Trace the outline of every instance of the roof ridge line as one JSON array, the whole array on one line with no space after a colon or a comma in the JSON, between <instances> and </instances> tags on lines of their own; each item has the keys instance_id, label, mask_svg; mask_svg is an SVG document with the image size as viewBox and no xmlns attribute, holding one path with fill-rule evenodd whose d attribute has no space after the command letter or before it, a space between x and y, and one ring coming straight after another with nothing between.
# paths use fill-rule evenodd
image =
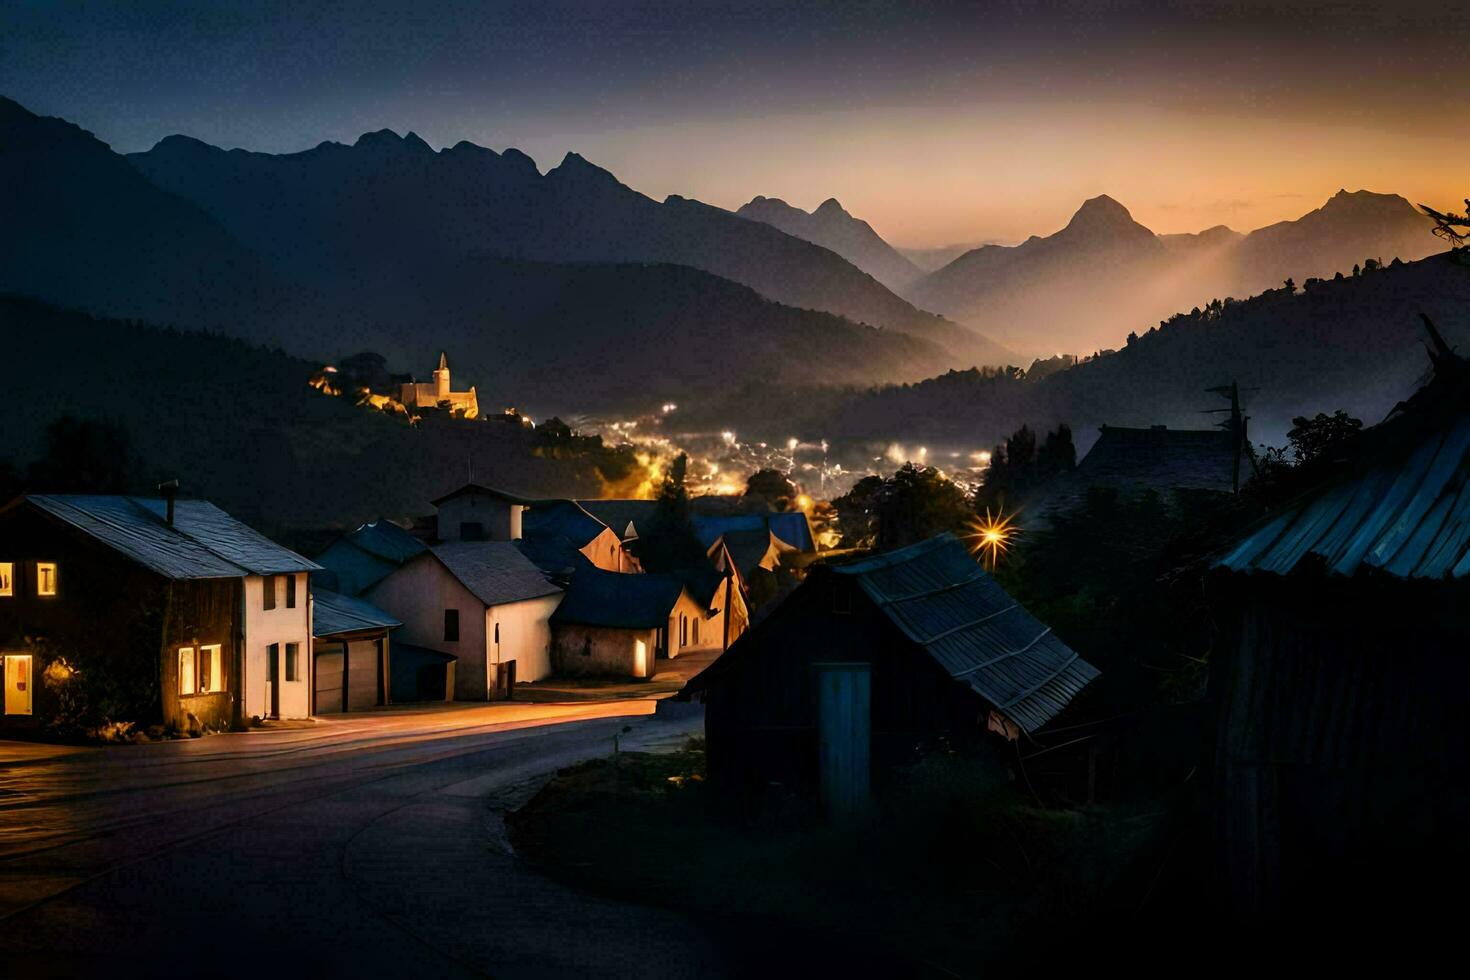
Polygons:
<instances>
[{"instance_id":1,"label":"roof ridge line","mask_svg":"<svg viewBox=\"0 0 1470 980\"><path fill-rule=\"evenodd\" d=\"M94 512L78 508L64 498L74 496L114 496L126 501L128 505L180 537L247 575L254 573L190 535L182 531L175 525L169 524L150 508L143 506L138 497L126 494L111 495L59 494L42 494L52 500L60 502L71 512L110 529L129 538L137 539L136 532ZM91 533L88 529L72 520L72 524L87 533Z\"/></svg>"}]
</instances>

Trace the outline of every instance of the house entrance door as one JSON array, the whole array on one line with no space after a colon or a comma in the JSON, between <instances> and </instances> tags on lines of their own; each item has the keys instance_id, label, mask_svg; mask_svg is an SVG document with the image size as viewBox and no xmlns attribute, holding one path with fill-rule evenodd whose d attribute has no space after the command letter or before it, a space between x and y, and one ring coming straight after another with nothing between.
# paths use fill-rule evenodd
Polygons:
<instances>
[{"instance_id":1,"label":"house entrance door","mask_svg":"<svg viewBox=\"0 0 1470 980\"><path fill-rule=\"evenodd\" d=\"M9 715L30 715L32 711L32 700L34 680L32 669L33 661L31 655L5 655L4 660L4 714Z\"/></svg>"}]
</instances>

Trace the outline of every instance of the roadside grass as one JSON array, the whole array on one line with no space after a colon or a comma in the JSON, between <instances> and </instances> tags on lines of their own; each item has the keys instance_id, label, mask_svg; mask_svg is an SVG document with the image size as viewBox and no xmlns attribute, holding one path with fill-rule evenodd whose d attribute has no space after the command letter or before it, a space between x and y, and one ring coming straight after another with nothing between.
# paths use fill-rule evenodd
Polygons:
<instances>
[{"instance_id":1,"label":"roadside grass","mask_svg":"<svg viewBox=\"0 0 1470 980\"><path fill-rule=\"evenodd\" d=\"M1060 928L1068 939L1104 932L1134 911L1154 880L1168 822L1162 807L1042 809L1019 795L1000 770L975 759L951 755L931 757L895 776L868 817L841 825L822 823L808 797L771 788L759 801L734 796L705 780L703 745L696 741L683 751L667 754L623 753L564 770L508 821L514 843L523 856L576 886L626 899L812 933L817 940L877 949L941 973L971 975L1000 962L1024 962L1038 941L1055 948Z\"/></svg>"}]
</instances>

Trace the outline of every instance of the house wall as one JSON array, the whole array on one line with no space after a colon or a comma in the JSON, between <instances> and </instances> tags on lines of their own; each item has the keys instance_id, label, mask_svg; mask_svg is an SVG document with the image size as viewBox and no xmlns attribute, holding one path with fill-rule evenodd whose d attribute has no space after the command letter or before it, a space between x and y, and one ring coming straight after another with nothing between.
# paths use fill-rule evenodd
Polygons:
<instances>
[{"instance_id":1,"label":"house wall","mask_svg":"<svg viewBox=\"0 0 1470 980\"><path fill-rule=\"evenodd\" d=\"M436 533L440 541L461 541L461 524L478 522L483 526L487 540L507 541L522 538L522 514L524 507L486 494L466 493L445 501L436 510Z\"/></svg>"},{"instance_id":2,"label":"house wall","mask_svg":"<svg viewBox=\"0 0 1470 980\"><path fill-rule=\"evenodd\" d=\"M344 651L347 659L347 702L345 711L367 710L380 704L380 680L385 693L389 681L388 640L385 632L381 637L345 640L334 638L315 638L314 643L316 713L343 712Z\"/></svg>"},{"instance_id":3,"label":"house wall","mask_svg":"<svg viewBox=\"0 0 1470 980\"><path fill-rule=\"evenodd\" d=\"M620 572L632 572L630 557L624 551L620 537L610 529L604 529L598 536L584 546L580 550L595 566L605 571Z\"/></svg>"},{"instance_id":4,"label":"house wall","mask_svg":"<svg viewBox=\"0 0 1470 980\"><path fill-rule=\"evenodd\" d=\"M245 631L245 655L243 712L246 717L257 716L264 718L271 715L272 685L269 680L268 655L271 644L279 644L279 718L300 719L311 717L312 657L311 605L307 573L296 573L296 608L286 608L286 575L269 577L253 575L244 579ZM296 681L286 681L286 643L298 643L298 672ZM262 607L268 581L276 588L276 608L268 611Z\"/></svg>"},{"instance_id":5,"label":"house wall","mask_svg":"<svg viewBox=\"0 0 1470 980\"><path fill-rule=\"evenodd\" d=\"M54 718L58 706L55 691L44 681L45 668L59 657L90 676L92 683L126 705L137 723L182 722L189 710L210 728L228 728L233 719L233 692L239 689L234 653L237 636L240 579L169 581L60 521L23 502L0 515L0 561L12 564L12 595L0 597L0 656L29 657L30 714L6 714L0 703L0 727L33 728ZM178 692L178 646L219 643L225 691L181 698ZM58 582L55 596L36 595L36 562L55 562Z\"/></svg>"},{"instance_id":6,"label":"house wall","mask_svg":"<svg viewBox=\"0 0 1470 980\"><path fill-rule=\"evenodd\" d=\"M455 669L455 698L461 700L485 700L488 687L485 633L487 621L485 605L471 593L431 554L424 554L410 561L367 591L365 595L371 602L389 613L403 624L395 634L400 642L455 655L457 659ZM444 640L444 610L450 608L459 610L459 641Z\"/></svg>"},{"instance_id":7,"label":"house wall","mask_svg":"<svg viewBox=\"0 0 1470 980\"><path fill-rule=\"evenodd\" d=\"M516 678L519 683L543 679L552 673L551 653L552 635L549 618L563 599L563 592L548 596L486 608L485 616L485 635L488 645L487 656L490 663L503 663L512 659L516 660ZM497 625L500 640L497 648L495 641Z\"/></svg>"},{"instance_id":8,"label":"house wall","mask_svg":"<svg viewBox=\"0 0 1470 980\"><path fill-rule=\"evenodd\" d=\"M573 625L558 625L553 628L552 669L559 676L605 676L651 678L655 672L655 630L629 630ZM636 644L643 641L645 651L642 674L637 671Z\"/></svg>"},{"instance_id":9,"label":"house wall","mask_svg":"<svg viewBox=\"0 0 1470 980\"><path fill-rule=\"evenodd\" d=\"M165 622L160 653L161 706L164 723L182 729L191 728L190 713L206 728L218 731L229 730L236 722L234 710L235 694L238 689L238 661L239 639L236 627L243 580L239 579L172 581L167 586ZM201 677L195 654L196 694L181 694L179 684L180 650L185 647L196 649L210 645L220 645L223 690L216 692L197 691Z\"/></svg>"},{"instance_id":10,"label":"house wall","mask_svg":"<svg viewBox=\"0 0 1470 980\"><path fill-rule=\"evenodd\" d=\"M733 643L744 630L749 620L739 588L720 586L711 602L712 609L708 609L695 599L685 589L669 618L669 655L674 657L686 652L703 652L726 649L725 624L727 614L731 614L731 628L729 642ZM693 624L696 620L699 624L697 641ZM687 629L681 625L681 620L687 623Z\"/></svg>"},{"instance_id":11,"label":"house wall","mask_svg":"<svg viewBox=\"0 0 1470 980\"><path fill-rule=\"evenodd\" d=\"M1463 778L1464 759L1470 751L1470 724L1463 709L1470 673L1465 637L1470 634L1470 598L1463 583L1394 582L1384 577L1319 581L1257 576L1224 576L1212 592L1224 634L1211 659L1210 698L1217 710L1214 765L1217 862L1228 910L1248 920L1271 921L1306 908L1325 918L1351 913L1363 893L1409 895L1418 891L1414 870L1446 862L1445 836L1470 821L1470 794ZM1393 610L1389 613L1363 615L1363 610Z\"/></svg>"}]
</instances>

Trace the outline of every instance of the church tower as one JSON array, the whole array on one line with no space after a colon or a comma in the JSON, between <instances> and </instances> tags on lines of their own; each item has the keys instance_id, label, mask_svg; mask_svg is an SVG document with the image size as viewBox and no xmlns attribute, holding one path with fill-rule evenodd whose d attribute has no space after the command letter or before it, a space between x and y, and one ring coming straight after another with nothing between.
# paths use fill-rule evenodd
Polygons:
<instances>
[{"instance_id":1,"label":"church tower","mask_svg":"<svg viewBox=\"0 0 1470 980\"><path fill-rule=\"evenodd\" d=\"M451 391L450 371L447 364L447 355L442 351L438 367L433 373L436 390L436 398L441 401L448 399Z\"/></svg>"}]
</instances>

